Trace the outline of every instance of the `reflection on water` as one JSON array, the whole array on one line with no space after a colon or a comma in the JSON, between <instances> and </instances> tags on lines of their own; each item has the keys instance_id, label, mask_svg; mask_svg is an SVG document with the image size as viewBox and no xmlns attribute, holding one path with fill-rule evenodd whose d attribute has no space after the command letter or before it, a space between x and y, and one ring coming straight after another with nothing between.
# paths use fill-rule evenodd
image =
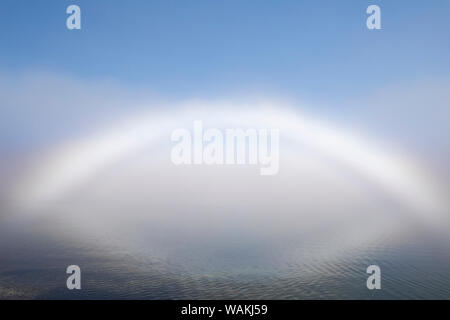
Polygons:
<instances>
[{"instance_id":1,"label":"reflection on water","mask_svg":"<svg viewBox=\"0 0 450 320\"><path fill-rule=\"evenodd\" d=\"M70 299L75 298L102 299L108 298L127 299L316 299L328 298L337 299L413 299L417 298L434 299L450 299L450 243L443 243L441 239L435 239L422 228L412 225L400 236L387 234L369 243L333 253L326 247L303 241L300 235L280 236L278 241L260 238L256 235L235 233L234 238L224 241L206 236L204 241L181 239L162 245L150 238L131 250L120 245L124 239L103 235L85 237L83 241L44 236L49 225L33 223L2 223L0 247L1 262L0 271L0 298ZM65 286L66 277L65 268L71 264L78 264L82 269L82 291L68 291ZM382 271L382 291L367 291L365 268L371 264L379 264ZM60 228L62 234L75 231L53 221L52 228Z\"/></svg>"}]
</instances>

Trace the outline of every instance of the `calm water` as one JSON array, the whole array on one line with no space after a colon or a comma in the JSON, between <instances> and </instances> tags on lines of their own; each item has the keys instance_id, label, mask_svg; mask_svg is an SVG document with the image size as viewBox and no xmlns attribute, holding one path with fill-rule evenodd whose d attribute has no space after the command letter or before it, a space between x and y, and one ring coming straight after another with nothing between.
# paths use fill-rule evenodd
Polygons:
<instances>
[{"instance_id":1,"label":"calm water","mask_svg":"<svg viewBox=\"0 0 450 320\"><path fill-rule=\"evenodd\" d=\"M200 235L183 238L188 234L181 232L179 236L163 237L165 231L153 237L142 237L132 245L124 239L131 235L110 236L107 232L70 239L76 230L53 217L49 217L47 222L2 220L0 238L0 298L41 299L71 299L75 298L102 299L324 299L450 299L450 243L427 232L426 227L410 224L401 235L396 231L395 236L388 231L368 243L352 246L323 244L315 240L307 241L301 234L277 235L250 233L239 230L232 234ZM365 286L366 276L365 269L369 264L379 264L382 272L382 291L368 291ZM78 264L82 270L82 291L68 291L65 286L66 276L65 268L71 264ZM48 236L49 228L61 230L59 235Z\"/></svg>"}]
</instances>

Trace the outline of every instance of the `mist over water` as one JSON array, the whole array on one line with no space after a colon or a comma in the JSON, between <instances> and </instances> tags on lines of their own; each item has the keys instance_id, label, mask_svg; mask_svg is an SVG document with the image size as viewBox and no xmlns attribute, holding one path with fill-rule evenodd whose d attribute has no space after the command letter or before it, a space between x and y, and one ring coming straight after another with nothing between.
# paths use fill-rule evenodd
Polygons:
<instances>
[{"instance_id":1,"label":"mist over water","mask_svg":"<svg viewBox=\"0 0 450 320\"><path fill-rule=\"evenodd\" d=\"M299 224L298 230L280 232L255 230L253 226L242 224L239 229L214 225L208 228L196 228L180 221L169 226L159 223L141 223L141 227L119 233L105 229L96 233L85 234L74 224L67 225L65 219L52 215L39 223L27 222L2 224L0 249L2 257L1 280L1 298L34 298L69 299L78 298L101 299L107 298L164 299L233 299L238 298L267 299L314 299L319 298L405 299L410 298L447 299L449 295L448 268L450 260L448 243L434 237L421 226L413 223L404 224L401 232L387 228L368 241L360 243L356 240L350 245L345 231L334 230L339 235L318 237L303 235L308 232ZM378 263L382 269L382 290L373 293L365 288L365 268L372 263ZM82 267L82 290L70 293L65 287L65 267L75 263Z\"/></svg>"},{"instance_id":2,"label":"mist over water","mask_svg":"<svg viewBox=\"0 0 450 320\"><path fill-rule=\"evenodd\" d=\"M400 194L389 183L393 176L375 176L364 164L360 165L314 145L311 131L303 131L299 138L283 134L280 143L280 170L276 176L261 176L256 165L187 165L175 166L170 160L170 131L178 127L190 127L194 118L202 117L209 126L223 128L277 125L285 133L289 126L273 119L263 122L243 111L237 119L235 111L223 112L221 119L210 110L184 113L166 125L154 119L165 119L164 115L149 117L149 133L135 128L145 128L146 120L134 120L107 134L74 141L44 156L39 156L11 176L2 210L0 229L0 298L52 298L237 299L313 299L317 298L354 299L404 299L409 298L446 299L450 297L450 243L448 235L448 217L444 190L428 188L446 184L439 178L419 180L407 170L399 178L424 184ZM75 292L65 289L66 266L79 265L82 271L82 290ZM382 272L382 291L369 291L366 287L366 267L373 264L380 265ZM361 155L367 147L376 159L382 159L387 171L396 157L372 147L369 140L367 145L347 150ZM423 199L437 199L436 206L413 198L418 189ZM122 139L110 149L110 139ZM415 163L410 157L403 165Z\"/></svg>"}]
</instances>

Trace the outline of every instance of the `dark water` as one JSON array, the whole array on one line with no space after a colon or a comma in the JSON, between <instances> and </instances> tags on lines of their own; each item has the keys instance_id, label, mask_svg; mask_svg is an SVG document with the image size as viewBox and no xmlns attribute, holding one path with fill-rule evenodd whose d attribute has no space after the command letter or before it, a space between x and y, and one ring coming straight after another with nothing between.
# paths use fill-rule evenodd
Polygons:
<instances>
[{"instance_id":1,"label":"dark water","mask_svg":"<svg viewBox=\"0 0 450 320\"><path fill-rule=\"evenodd\" d=\"M135 246L123 245L125 235L117 237L103 233L70 239L70 235L74 230L53 219L51 223L21 222L2 222L0 229L0 298L7 299L227 299L450 299L450 244L428 232L421 226L411 225L404 233L386 234L368 243L343 248L339 245L334 249L314 241L308 242L292 235L266 239L237 232L227 238L205 236L203 241L178 240L165 245L151 237ZM80 265L82 272L82 290L69 291L66 287L66 267L72 264ZM371 290L366 289L366 267L372 264L380 265L382 275L382 290ZM61 234L49 236L47 230L59 228Z\"/></svg>"}]
</instances>

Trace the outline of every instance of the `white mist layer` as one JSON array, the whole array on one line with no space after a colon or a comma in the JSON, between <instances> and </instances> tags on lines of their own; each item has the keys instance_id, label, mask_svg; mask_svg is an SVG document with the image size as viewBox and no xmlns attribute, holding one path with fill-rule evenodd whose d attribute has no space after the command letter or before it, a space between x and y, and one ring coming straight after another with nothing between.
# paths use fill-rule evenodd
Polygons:
<instances>
[{"instance_id":1,"label":"white mist layer","mask_svg":"<svg viewBox=\"0 0 450 320\"><path fill-rule=\"evenodd\" d=\"M277 104L265 104L255 108L244 105L189 103L167 112L145 112L91 136L68 142L43 157L25 175L14 191L14 202L22 204L30 219L62 222L66 227L56 224L47 228L55 237L78 240L96 238L96 245L121 247L136 253L176 262L182 265L191 260L201 270L213 256L219 271L231 262L245 264L245 259L226 259L227 252L257 255L256 262L268 255L280 255L279 259L271 257L267 261L279 261L282 267L294 256L313 250L313 256L325 261L347 254L349 250L370 246L386 238L401 237L410 224L426 225L439 234L444 234L448 228L448 208L443 189L411 157L401 156L367 139ZM192 130L194 120L201 120L205 128L280 129L280 155L279 174L272 176L260 176L260 165L174 165L171 161L171 131L180 128Z\"/></svg>"},{"instance_id":2,"label":"white mist layer","mask_svg":"<svg viewBox=\"0 0 450 320\"><path fill-rule=\"evenodd\" d=\"M181 108L166 114L156 113L145 114L106 130L97 135L68 143L42 161L17 189L19 200L33 208L37 208L43 203L54 201L78 188L104 170L114 170L112 166L133 155L150 148L154 145L161 149L148 157L156 157L164 150L167 156L166 161L170 162L170 148L173 144L170 140L170 131L180 127L192 130L193 120L202 120L205 126L221 129L233 128L280 129L281 141L292 142L280 150L280 158L285 153L301 148L307 147L334 162L356 171L364 178L381 188L388 194L395 197L413 211L426 213L428 219L439 219L440 214L447 212L447 202L437 185L411 159L400 156L358 136L326 125L315 119L307 117L291 110L269 107L250 109L246 106L214 105L203 106L189 104L185 109ZM280 170L289 172L290 167L280 167ZM168 173L176 168L168 168Z\"/></svg>"}]
</instances>

